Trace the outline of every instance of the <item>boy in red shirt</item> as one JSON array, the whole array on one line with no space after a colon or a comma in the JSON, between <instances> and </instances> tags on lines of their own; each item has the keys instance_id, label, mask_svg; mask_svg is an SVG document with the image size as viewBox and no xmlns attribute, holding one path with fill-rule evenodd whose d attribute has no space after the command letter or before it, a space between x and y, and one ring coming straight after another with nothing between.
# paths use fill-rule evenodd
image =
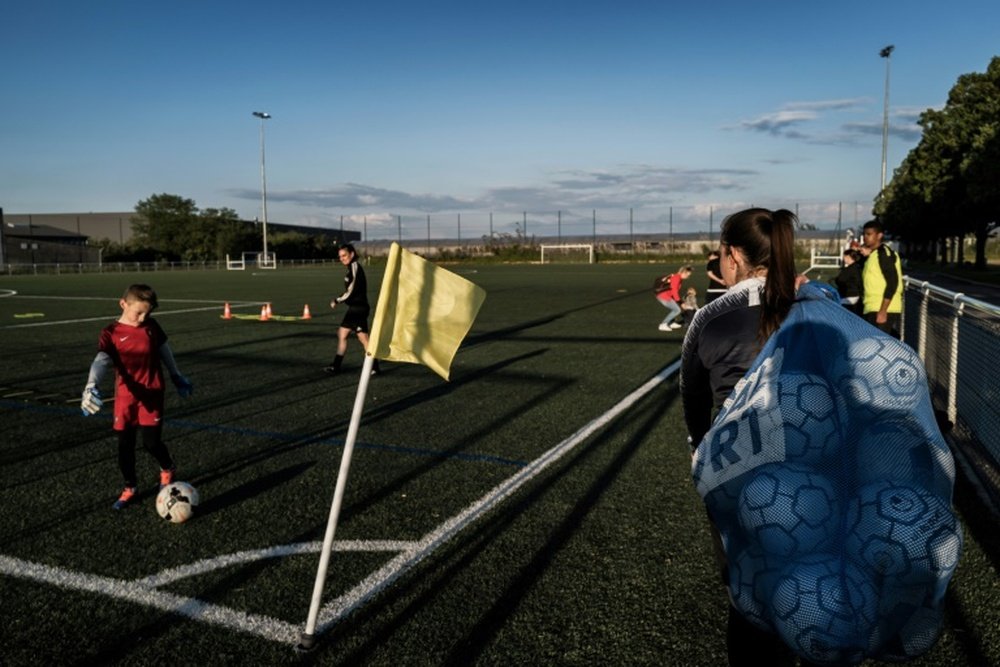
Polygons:
<instances>
[{"instance_id":1,"label":"boy in red shirt","mask_svg":"<svg viewBox=\"0 0 1000 667\"><path fill-rule=\"evenodd\" d=\"M84 416L96 414L103 405L99 390L100 383L109 370L114 369L116 374L113 429L118 433L118 461L126 486L112 508L121 510L135 500L137 485L135 454L136 432L141 429L144 448L160 463L160 488L174 481L174 464L162 440L162 416L164 401L164 384L161 363L165 365L181 397L191 396L194 387L179 371L163 330L150 315L157 306L157 297L153 288L143 284L134 284L128 287L119 303L123 313L119 319L102 330L99 339L98 352L91 366L81 405Z\"/></svg>"}]
</instances>

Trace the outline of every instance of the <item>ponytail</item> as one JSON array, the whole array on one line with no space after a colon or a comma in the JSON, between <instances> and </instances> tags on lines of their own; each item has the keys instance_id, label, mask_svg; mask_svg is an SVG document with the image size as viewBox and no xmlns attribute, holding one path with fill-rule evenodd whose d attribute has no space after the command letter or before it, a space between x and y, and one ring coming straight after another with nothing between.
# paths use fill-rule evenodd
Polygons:
<instances>
[{"instance_id":1,"label":"ponytail","mask_svg":"<svg viewBox=\"0 0 1000 667\"><path fill-rule=\"evenodd\" d=\"M768 263L763 296L761 317L757 336L762 342L768 339L778 328L788 314L795 299L795 282L797 273L794 258L794 229L796 217L792 212L782 209L774 212L765 224L762 220L761 231L770 236L770 255Z\"/></svg>"},{"instance_id":2,"label":"ponytail","mask_svg":"<svg viewBox=\"0 0 1000 667\"><path fill-rule=\"evenodd\" d=\"M795 298L794 228L798 218L793 213L784 209L773 211L762 208L752 208L727 216L722 225L721 243L741 249L752 269L767 269L761 304L761 315L758 328L758 337L762 345L778 328L790 310Z\"/></svg>"}]
</instances>

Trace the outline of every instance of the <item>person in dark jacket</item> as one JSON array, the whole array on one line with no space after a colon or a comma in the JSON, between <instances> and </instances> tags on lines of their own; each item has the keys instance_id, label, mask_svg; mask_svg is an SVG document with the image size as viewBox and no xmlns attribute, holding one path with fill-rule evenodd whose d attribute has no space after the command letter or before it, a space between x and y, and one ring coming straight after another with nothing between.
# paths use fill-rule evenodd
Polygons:
<instances>
[{"instance_id":1,"label":"person in dark jacket","mask_svg":"<svg viewBox=\"0 0 1000 667\"><path fill-rule=\"evenodd\" d=\"M730 215L722 223L720 243L720 260L722 275L730 289L697 311L682 344L680 388L686 425L692 450L697 448L712 425L713 417L752 364L765 343L788 315L795 298L797 276L793 254L795 215L789 211L753 208ZM794 665L795 657L778 636L758 629L730 603L727 625L727 646L730 665ZM713 522L712 529L717 559L725 583L728 578L728 565L719 534Z\"/></svg>"},{"instance_id":2,"label":"person in dark jacket","mask_svg":"<svg viewBox=\"0 0 1000 667\"><path fill-rule=\"evenodd\" d=\"M344 291L330 302L331 309L341 305L347 306L344 317L338 329L338 342L336 355L332 363L323 369L326 373L335 374L339 372L346 352L348 337L353 332L366 351L369 339L369 322L370 307L367 295L367 283L365 273L359 262L356 250L350 243L340 246L338 253L339 260L347 269L344 279ZM379 372L378 360L374 360L372 371L373 375Z\"/></svg>"},{"instance_id":3,"label":"person in dark jacket","mask_svg":"<svg viewBox=\"0 0 1000 667\"><path fill-rule=\"evenodd\" d=\"M860 315L863 278L862 274L863 260L861 253L855 249L848 249L844 251L842 259L843 265L839 273L833 280L838 292L842 306Z\"/></svg>"}]
</instances>

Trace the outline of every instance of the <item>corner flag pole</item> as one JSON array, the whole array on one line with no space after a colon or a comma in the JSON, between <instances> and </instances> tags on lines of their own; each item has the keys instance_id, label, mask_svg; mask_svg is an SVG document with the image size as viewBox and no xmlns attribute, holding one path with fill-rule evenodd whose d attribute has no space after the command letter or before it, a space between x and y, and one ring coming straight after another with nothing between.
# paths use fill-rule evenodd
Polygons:
<instances>
[{"instance_id":1,"label":"corner flag pole","mask_svg":"<svg viewBox=\"0 0 1000 667\"><path fill-rule=\"evenodd\" d=\"M334 536L341 507L352 455L374 360L373 356L366 354L362 369L361 376L345 443L323 544L309 612L305 630L297 647L302 650L311 650L316 642L315 633L323 589L324 589Z\"/></svg>"}]
</instances>

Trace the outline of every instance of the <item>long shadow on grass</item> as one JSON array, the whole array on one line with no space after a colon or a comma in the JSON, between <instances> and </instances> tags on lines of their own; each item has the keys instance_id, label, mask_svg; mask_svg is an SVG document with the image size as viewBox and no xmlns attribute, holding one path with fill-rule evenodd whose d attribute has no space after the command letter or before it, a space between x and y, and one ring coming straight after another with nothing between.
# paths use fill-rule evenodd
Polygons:
<instances>
[{"instance_id":1,"label":"long shadow on grass","mask_svg":"<svg viewBox=\"0 0 1000 667\"><path fill-rule=\"evenodd\" d=\"M946 594L946 602L944 607L947 626L951 628L956 647L963 657L962 664L971 666L978 665L990 665L991 663L984 649L981 635L977 633L969 622L969 615L959 596L955 592L955 588L952 584Z\"/></svg>"},{"instance_id":2,"label":"long shadow on grass","mask_svg":"<svg viewBox=\"0 0 1000 667\"><path fill-rule=\"evenodd\" d=\"M7 411L16 411L39 415L38 423L33 425L34 434L54 433L52 437L45 438L42 445L37 439L33 441L31 448L26 448L24 440L19 438L6 439L0 453L0 466L8 466L29 461L34 458L68 450L80 446L91 444L99 440L111 437L110 420L99 418L85 422L78 409L59 406L41 405L0 399L0 409ZM52 426L53 416L74 416L78 418L80 427L67 434L66 429ZM45 468L44 477L52 476L53 472L51 468ZM8 488L9 475L4 474L4 488ZM95 425L101 427L100 431L95 429Z\"/></svg>"},{"instance_id":3,"label":"long shadow on grass","mask_svg":"<svg viewBox=\"0 0 1000 667\"><path fill-rule=\"evenodd\" d=\"M631 418L629 425L637 428L633 436L622 446L615 458L593 482L587 491L559 525L554 527L547 542L536 549L535 554L495 601L492 606L464 636L455 642L455 647L441 664L474 664L543 574L558 551L570 541L588 515L598 503L678 396L675 388L670 391L667 402L658 391L645 399L645 418L637 425L632 410L620 416L603 433L577 452L572 459L561 464L559 471L549 475L545 483L536 483L518 502L507 507L451 548L457 559L449 567L441 566L433 583L423 575L418 584L425 590L392 616L392 620L370 633L371 638L344 659L344 664L359 664L374 656L390 635L400 630L424 607L432 604L442 588L475 566L475 561L527 511L537 506L560 477L573 474L584 461L607 444L622 427L622 420ZM367 607L355 613L358 622L350 625L355 629L364 621L374 621L386 606L405 597L406 592L400 587L383 593L389 599L378 609ZM338 634L347 629L335 628L326 641L334 643Z\"/></svg>"},{"instance_id":4,"label":"long shadow on grass","mask_svg":"<svg viewBox=\"0 0 1000 667\"><path fill-rule=\"evenodd\" d=\"M485 377L495 374L514 364L531 359L545 353L547 349L539 349L519 355L457 377L451 383L435 383L421 391L403 398L368 409L365 413L362 423L370 425L399 414L403 411L425 403L432 402L458 390L465 385L479 381ZM342 418L334 422L325 424L321 427L299 432L291 436L296 440L307 442L328 441L345 433L349 422L348 418ZM484 433L488 433L495 429L495 425L503 422L524 409L524 405L510 407L506 413L495 416L493 420L482 427L476 437L465 438L465 442L433 454L435 460L451 457L468 447L468 443L474 443ZM280 403L270 402L267 412L274 411L280 416L282 410L298 403L299 398L291 397L286 401ZM556 391L569 381L546 379L543 386L546 391ZM209 431L220 426L205 424L204 430ZM254 412L262 421L267 419L260 411ZM193 430L198 431L198 425L188 425ZM260 437L268 435L261 432Z\"/></svg>"},{"instance_id":5,"label":"long shadow on grass","mask_svg":"<svg viewBox=\"0 0 1000 667\"><path fill-rule=\"evenodd\" d=\"M520 332L546 325L561 319L573 313L606 306L607 304L632 298L640 295L640 293L628 293L567 309L544 317L511 325L500 329L479 333L470 333L462 344L463 348L505 339Z\"/></svg>"},{"instance_id":6,"label":"long shadow on grass","mask_svg":"<svg viewBox=\"0 0 1000 667\"><path fill-rule=\"evenodd\" d=\"M1000 538L991 514L982 510L982 503L969 481L959 467L959 473L956 477L954 500L956 507L959 511L967 534L971 535L982 550L994 573L1000 570ZM949 588L946 598L945 613L948 626L955 630L952 634L957 648L960 648L964 659L963 664L972 665L985 665L990 664L982 636L974 630L974 625L969 620L970 614L956 590L956 581ZM969 571L962 572L964 568L960 564L958 577L973 576ZM980 610L971 610L973 615ZM966 540L966 549L970 548Z\"/></svg>"},{"instance_id":7,"label":"long shadow on grass","mask_svg":"<svg viewBox=\"0 0 1000 667\"><path fill-rule=\"evenodd\" d=\"M256 478L251 481L214 496L199 504L197 512L199 518L224 509L232 505L243 502L251 498L288 482L303 474L317 463L316 461L304 461Z\"/></svg>"}]
</instances>

